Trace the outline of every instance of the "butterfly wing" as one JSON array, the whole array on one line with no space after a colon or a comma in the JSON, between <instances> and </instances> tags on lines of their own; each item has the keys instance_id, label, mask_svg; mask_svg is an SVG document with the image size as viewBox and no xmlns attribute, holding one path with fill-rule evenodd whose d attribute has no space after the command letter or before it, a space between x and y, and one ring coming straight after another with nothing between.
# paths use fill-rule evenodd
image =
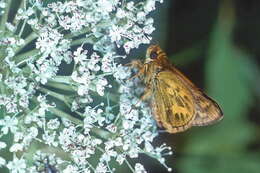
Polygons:
<instances>
[{"instance_id":1,"label":"butterfly wing","mask_svg":"<svg viewBox=\"0 0 260 173\"><path fill-rule=\"evenodd\" d=\"M200 91L198 91L193 94L196 100L196 105L195 103L196 109L195 114L195 118L192 123L194 127L195 126L200 126L209 125L215 123L219 121L223 118L223 113L217 103L202 92Z\"/></svg>"},{"instance_id":2,"label":"butterfly wing","mask_svg":"<svg viewBox=\"0 0 260 173\"><path fill-rule=\"evenodd\" d=\"M209 125L215 123L219 121L223 118L223 113L217 103L194 85L191 81L182 74L178 69L174 68L172 70L176 76L178 78L182 81L184 85L188 87L192 94L194 98L195 104L195 117L192 123L193 126L202 126Z\"/></svg>"},{"instance_id":3,"label":"butterfly wing","mask_svg":"<svg viewBox=\"0 0 260 173\"><path fill-rule=\"evenodd\" d=\"M164 127L169 133L175 133L183 131L187 129L192 126L192 123L195 117L195 103L191 92L175 74L171 71L165 70L167 71L162 71L157 74L152 83L153 96L152 103L152 107L153 113L159 125Z\"/></svg>"},{"instance_id":4,"label":"butterfly wing","mask_svg":"<svg viewBox=\"0 0 260 173\"><path fill-rule=\"evenodd\" d=\"M223 114L217 103L210 98L199 89L188 79L178 70L169 61L165 53L161 49L158 45L151 45L147 50L146 56L146 60L143 67L140 73L144 75L144 82L148 90L151 90L152 96L152 108L153 114L159 125L165 128L168 132L173 133L184 131L192 126L201 126L211 124L220 120L223 118Z\"/></svg>"},{"instance_id":5,"label":"butterfly wing","mask_svg":"<svg viewBox=\"0 0 260 173\"><path fill-rule=\"evenodd\" d=\"M219 121L223 118L223 114L218 104L199 89L188 79L180 72L167 70L158 73L155 78L152 85L153 93L152 105L153 113L159 125L163 127L170 133L174 133L181 132L186 130L192 126L203 126L207 125L212 124Z\"/></svg>"}]
</instances>

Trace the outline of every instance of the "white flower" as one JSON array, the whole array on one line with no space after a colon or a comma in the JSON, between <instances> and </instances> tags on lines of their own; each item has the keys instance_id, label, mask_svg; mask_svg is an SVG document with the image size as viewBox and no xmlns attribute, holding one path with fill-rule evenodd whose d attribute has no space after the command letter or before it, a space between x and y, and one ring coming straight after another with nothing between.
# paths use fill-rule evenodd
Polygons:
<instances>
[{"instance_id":1,"label":"white flower","mask_svg":"<svg viewBox=\"0 0 260 173\"><path fill-rule=\"evenodd\" d=\"M51 146L51 145L55 147L59 146L58 145L58 142L54 139L56 139L56 132L50 133L52 132L46 131L45 132L42 137L42 138L45 142L46 144Z\"/></svg>"},{"instance_id":2,"label":"white flower","mask_svg":"<svg viewBox=\"0 0 260 173\"><path fill-rule=\"evenodd\" d=\"M6 160L2 157L0 157L0 169L1 167L6 165Z\"/></svg>"},{"instance_id":3,"label":"white flower","mask_svg":"<svg viewBox=\"0 0 260 173\"><path fill-rule=\"evenodd\" d=\"M24 138L24 134L21 132L17 131L14 135L14 142L17 142L23 138Z\"/></svg>"},{"instance_id":4,"label":"white flower","mask_svg":"<svg viewBox=\"0 0 260 173\"><path fill-rule=\"evenodd\" d=\"M74 53L73 52L75 64L79 64L77 63L82 64L84 64L85 61L86 63L87 59L87 53L88 51L87 50L83 50L83 49L84 48L81 47L77 48L77 49Z\"/></svg>"},{"instance_id":5,"label":"white flower","mask_svg":"<svg viewBox=\"0 0 260 173\"><path fill-rule=\"evenodd\" d=\"M127 15L125 11L123 9L119 8L117 11L116 16L118 18L123 18Z\"/></svg>"},{"instance_id":6,"label":"white flower","mask_svg":"<svg viewBox=\"0 0 260 173\"><path fill-rule=\"evenodd\" d=\"M87 64L88 69L92 70L93 71L99 71L100 69L100 65L99 67L98 62L100 61L100 57L101 56L97 55L98 54L94 52L91 56Z\"/></svg>"},{"instance_id":7,"label":"white flower","mask_svg":"<svg viewBox=\"0 0 260 173\"><path fill-rule=\"evenodd\" d=\"M121 28L114 25L114 27L113 25L110 31L109 36L111 37L111 41L114 42L119 41L121 38L121 32L122 34L123 30L121 30Z\"/></svg>"},{"instance_id":8,"label":"white flower","mask_svg":"<svg viewBox=\"0 0 260 173\"><path fill-rule=\"evenodd\" d=\"M134 42L132 41L128 41L124 44L124 48L127 54L131 51L130 50L134 48L135 46L134 47Z\"/></svg>"},{"instance_id":9,"label":"white flower","mask_svg":"<svg viewBox=\"0 0 260 173\"><path fill-rule=\"evenodd\" d=\"M142 164L138 163L136 163L135 166L135 173L147 173Z\"/></svg>"},{"instance_id":10,"label":"white flower","mask_svg":"<svg viewBox=\"0 0 260 173\"><path fill-rule=\"evenodd\" d=\"M145 12L147 13L153 11L155 8L155 0L147 0L146 5L144 7Z\"/></svg>"},{"instance_id":11,"label":"white flower","mask_svg":"<svg viewBox=\"0 0 260 173\"><path fill-rule=\"evenodd\" d=\"M17 155L14 155L13 161L9 161L7 165L7 167L11 172L12 173L26 173L26 163L24 159L23 158L19 159L15 156Z\"/></svg>"},{"instance_id":12,"label":"white flower","mask_svg":"<svg viewBox=\"0 0 260 173\"><path fill-rule=\"evenodd\" d=\"M96 82L96 87L97 93L101 96L105 95L104 94L104 90L108 83L106 79L105 78L101 78L97 80L99 81Z\"/></svg>"},{"instance_id":13,"label":"white flower","mask_svg":"<svg viewBox=\"0 0 260 173\"><path fill-rule=\"evenodd\" d=\"M119 65L116 69L115 74L114 72L114 77L119 80L127 79L130 78L131 73L130 70L126 70L126 67L125 67L121 65Z\"/></svg>"},{"instance_id":14,"label":"white flower","mask_svg":"<svg viewBox=\"0 0 260 173\"><path fill-rule=\"evenodd\" d=\"M112 5L111 1L105 0L98 0L98 5L101 7L99 8L105 11L103 12L111 12L113 9L113 3Z\"/></svg>"},{"instance_id":15,"label":"white flower","mask_svg":"<svg viewBox=\"0 0 260 173\"><path fill-rule=\"evenodd\" d=\"M51 119L47 124L47 126L48 128L53 130L58 129L60 125L60 121L56 118L55 119Z\"/></svg>"},{"instance_id":16,"label":"white flower","mask_svg":"<svg viewBox=\"0 0 260 173\"><path fill-rule=\"evenodd\" d=\"M2 126L1 130L3 134L7 134L9 130L13 133L15 133L17 131L18 127L17 128L18 122L17 118L13 117L12 119L10 116L5 116L4 119L0 120L0 126Z\"/></svg>"},{"instance_id":17,"label":"white flower","mask_svg":"<svg viewBox=\"0 0 260 173\"><path fill-rule=\"evenodd\" d=\"M145 12L141 11L137 13L137 20L140 21L141 21L145 20L145 16L146 16Z\"/></svg>"},{"instance_id":18,"label":"white flower","mask_svg":"<svg viewBox=\"0 0 260 173\"><path fill-rule=\"evenodd\" d=\"M120 165L123 164L123 163L125 160L126 159L124 154L121 154L117 156L116 160Z\"/></svg>"},{"instance_id":19,"label":"white flower","mask_svg":"<svg viewBox=\"0 0 260 173\"><path fill-rule=\"evenodd\" d=\"M77 135L76 136L76 131L75 127L71 126L68 128L64 128L62 132L60 133L58 139L59 137L59 142L62 147L65 151L68 151L70 149L70 145L73 144L73 137L74 139Z\"/></svg>"},{"instance_id":20,"label":"white flower","mask_svg":"<svg viewBox=\"0 0 260 173\"><path fill-rule=\"evenodd\" d=\"M0 141L0 150L4 148L6 148L7 144L6 146L6 143Z\"/></svg>"},{"instance_id":21,"label":"white flower","mask_svg":"<svg viewBox=\"0 0 260 173\"><path fill-rule=\"evenodd\" d=\"M14 152L23 151L24 146L23 145L19 143L16 143L12 145L9 150L10 152Z\"/></svg>"},{"instance_id":22,"label":"white flower","mask_svg":"<svg viewBox=\"0 0 260 173\"><path fill-rule=\"evenodd\" d=\"M63 171L63 173L78 173L79 171L78 172L78 167L72 165L68 165Z\"/></svg>"},{"instance_id":23,"label":"white flower","mask_svg":"<svg viewBox=\"0 0 260 173\"><path fill-rule=\"evenodd\" d=\"M106 129L108 129L110 132L115 133L117 130L117 126L113 125L115 124L111 124L107 126Z\"/></svg>"},{"instance_id":24,"label":"white flower","mask_svg":"<svg viewBox=\"0 0 260 173\"><path fill-rule=\"evenodd\" d=\"M108 169L106 165L104 163L100 162L96 168L96 173L106 173Z\"/></svg>"},{"instance_id":25,"label":"white flower","mask_svg":"<svg viewBox=\"0 0 260 173\"><path fill-rule=\"evenodd\" d=\"M6 3L2 1L0 3L0 8L5 8L6 7Z\"/></svg>"}]
</instances>

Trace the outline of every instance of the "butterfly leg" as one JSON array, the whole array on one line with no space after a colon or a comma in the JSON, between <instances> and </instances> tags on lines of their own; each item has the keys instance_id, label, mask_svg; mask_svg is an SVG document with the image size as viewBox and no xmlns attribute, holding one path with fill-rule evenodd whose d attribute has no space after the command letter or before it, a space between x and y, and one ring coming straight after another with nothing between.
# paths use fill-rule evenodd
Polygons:
<instances>
[{"instance_id":1,"label":"butterfly leg","mask_svg":"<svg viewBox=\"0 0 260 173\"><path fill-rule=\"evenodd\" d=\"M124 65L129 67L129 70L133 69L131 68L136 68L138 69L138 73L133 76L127 80L132 80L132 79L143 75L145 68L144 70L144 66L143 63L139 60L134 60L129 63Z\"/></svg>"},{"instance_id":2,"label":"butterfly leg","mask_svg":"<svg viewBox=\"0 0 260 173\"><path fill-rule=\"evenodd\" d=\"M127 67L140 69L143 67L143 63L139 60L135 60L131 61L131 62L124 65L125 66L129 66Z\"/></svg>"},{"instance_id":3,"label":"butterfly leg","mask_svg":"<svg viewBox=\"0 0 260 173\"><path fill-rule=\"evenodd\" d=\"M134 104L134 108L135 107L141 103L141 101L143 101L147 99L147 98L151 96L152 93L150 89L146 89L144 93L141 97L139 101L138 102ZM129 112L130 113L132 111L133 107L132 107Z\"/></svg>"},{"instance_id":4,"label":"butterfly leg","mask_svg":"<svg viewBox=\"0 0 260 173\"><path fill-rule=\"evenodd\" d=\"M140 100L143 101L147 100L152 94L152 90L151 89L147 87L144 92L145 93L141 96Z\"/></svg>"},{"instance_id":5,"label":"butterfly leg","mask_svg":"<svg viewBox=\"0 0 260 173\"><path fill-rule=\"evenodd\" d=\"M151 103L152 112L154 119L155 119L158 126L158 127L162 128L163 127L162 124L159 114L159 112L156 104L153 100Z\"/></svg>"}]
</instances>

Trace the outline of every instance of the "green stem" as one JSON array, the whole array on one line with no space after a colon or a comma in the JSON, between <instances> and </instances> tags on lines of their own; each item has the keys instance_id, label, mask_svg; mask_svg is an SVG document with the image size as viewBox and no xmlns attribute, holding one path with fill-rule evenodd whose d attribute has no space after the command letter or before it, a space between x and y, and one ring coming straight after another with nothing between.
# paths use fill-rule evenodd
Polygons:
<instances>
[{"instance_id":1,"label":"green stem","mask_svg":"<svg viewBox=\"0 0 260 173\"><path fill-rule=\"evenodd\" d=\"M66 98L64 95L60 94L57 93L52 91L45 88L40 87L42 88L38 89L43 92L56 98L60 100L65 100Z\"/></svg>"},{"instance_id":2,"label":"green stem","mask_svg":"<svg viewBox=\"0 0 260 173\"><path fill-rule=\"evenodd\" d=\"M89 28L84 28L86 29L83 29L79 32L78 33L74 33L66 34L65 38L68 39L72 39L74 37L80 36L80 35L88 33L90 30Z\"/></svg>"},{"instance_id":3,"label":"green stem","mask_svg":"<svg viewBox=\"0 0 260 173\"><path fill-rule=\"evenodd\" d=\"M32 41L38 37L38 36L35 32L31 32L33 33L30 33L30 35L26 37L24 44L24 45L21 46L16 49L15 52L17 53L25 47Z\"/></svg>"},{"instance_id":4,"label":"green stem","mask_svg":"<svg viewBox=\"0 0 260 173\"><path fill-rule=\"evenodd\" d=\"M4 92L5 90L4 83L1 81L0 82L0 94L6 93Z\"/></svg>"},{"instance_id":5,"label":"green stem","mask_svg":"<svg viewBox=\"0 0 260 173\"><path fill-rule=\"evenodd\" d=\"M0 94L7 94L6 91L6 87L4 83L5 78L6 74L6 72L4 70L6 69L0 69L1 70L0 73L1 75L2 73L2 79L0 81Z\"/></svg>"},{"instance_id":6,"label":"green stem","mask_svg":"<svg viewBox=\"0 0 260 173\"><path fill-rule=\"evenodd\" d=\"M91 131L96 134L100 137L104 139L108 139L112 137L113 135L113 134L107 131L101 129L97 127L93 127L92 129L91 127ZM58 116L61 115L63 115L59 117L64 117L79 125L83 124L82 123L81 120L78 119L73 117L66 113L62 111L55 108L51 109L56 112L53 112L56 114L57 112ZM39 90L56 98L62 101L66 104L68 105L66 96L56 93L45 88L40 88Z\"/></svg>"},{"instance_id":7,"label":"green stem","mask_svg":"<svg viewBox=\"0 0 260 173\"><path fill-rule=\"evenodd\" d=\"M83 162L87 162L86 163L93 172L96 172L96 170L93 165L86 160Z\"/></svg>"},{"instance_id":8,"label":"green stem","mask_svg":"<svg viewBox=\"0 0 260 173\"><path fill-rule=\"evenodd\" d=\"M20 24L21 20L17 20L16 17L15 17L13 21L14 26L15 26L17 32L18 25ZM21 0L20 4L18 8L18 9L22 9L24 7L22 7L24 3L24 0Z\"/></svg>"},{"instance_id":9,"label":"green stem","mask_svg":"<svg viewBox=\"0 0 260 173\"><path fill-rule=\"evenodd\" d=\"M131 165L126 158L125 161L131 171L134 173L135 171Z\"/></svg>"},{"instance_id":10,"label":"green stem","mask_svg":"<svg viewBox=\"0 0 260 173\"><path fill-rule=\"evenodd\" d=\"M80 120L76 118L75 118L69 114L62 111L56 108L51 107L51 108L48 109L52 112L53 112L53 113L61 118L66 118L74 123L78 125L83 125L83 122ZM93 127L91 128L91 132L92 132L98 136L103 139L109 139L112 135L111 133L107 131L97 127Z\"/></svg>"},{"instance_id":11,"label":"green stem","mask_svg":"<svg viewBox=\"0 0 260 173\"><path fill-rule=\"evenodd\" d=\"M36 55L36 54L40 52L39 51L38 49L34 49L29 51L28 51L24 53L18 55L13 58L15 61L17 65L17 66L21 66L22 65L27 61L29 57Z\"/></svg>"},{"instance_id":12,"label":"green stem","mask_svg":"<svg viewBox=\"0 0 260 173\"><path fill-rule=\"evenodd\" d=\"M9 11L10 13L10 8L12 1L13 0L7 0L6 6L7 5L5 8L4 13L1 19L0 28L1 32L2 31L5 29L5 25L8 19Z\"/></svg>"},{"instance_id":13,"label":"green stem","mask_svg":"<svg viewBox=\"0 0 260 173\"><path fill-rule=\"evenodd\" d=\"M73 84L73 81L70 76L56 76L49 80L50 82L63 83L71 85Z\"/></svg>"},{"instance_id":14,"label":"green stem","mask_svg":"<svg viewBox=\"0 0 260 173\"><path fill-rule=\"evenodd\" d=\"M91 129L91 133L92 132L97 135L103 139L107 140L110 139L112 139L110 138L114 135L113 134L107 131L97 127L92 127Z\"/></svg>"},{"instance_id":15,"label":"green stem","mask_svg":"<svg viewBox=\"0 0 260 173\"><path fill-rule=\"evenodd\" d=\"M75 92L76 91L76 87L75 89L72 85L64 84L66 83L61 83L54 81L56 82L52 81L50 81L45 85L53 88L64 90L67 91Z\"/></svg>"},{"instance_id":16,"label":"green stem","mask_svg":"<svg viewBox=\"0 0 260 173\"><path fill-rule=\"evenodd\" d=\"M75 88L77 84L72 80L70 76L57 76L51 79L50 79L46 85L54 88L61 89L67 91L76 91L77 89ZM112 93L109 93L109 97L111 101L115 102L113 103L118 103L119 99L117 95ZM96 90L92 88L94 87L89 87L89 89L96 95L94 96L99 96L96 92ZM109 75L109 73L107 74L102 74L105 75Z\"/></svg>"},{"instance_id":17,"label":"green stem","mask_svg":"<svg viewBox=\"0 0 260 173\"><path fill-rule=\"evenodd\" d=\"M81 38L79 39L74 40L71 42L71 46L75 46L85 44L83 43L88 43L93 44L95 42L93 38Z\"/></svg>"},{"instance_id":18,"label":"green stem","mask_svg":"<svg viewBox=\"0 0 260 173\"><path fill-rule=\"evenodd\" d=\"M63 102L68 106L70 106L70 103L68 102L68 98L62 94L57 93L52 91L45 88L42 88L42 87L38 90L53 97Z\"/></svg>"},{"instance_id":19,"label":"green stem","mask_svg":"<svg viewBox=\"0 0 260 173\"><path fill-rule=\"evenodd\" d=\"M22 36L25 26L27 22L26 18L24 21L23 19L23 23L18 35L20 38Z\"/></svg>"},{"instance_id":20,"label":"green stem","mask_svg":"<svg viewBox=\"0 0 260 173\"><path fill-rule=\"evenodd\" d=\"M76 118L65 112L61 111L61 110L54 107L50 107L49 110L53 113L61 118L65 118L78 125L83 125L83 122L80 120Z\"/></svg>"}]
</instances>

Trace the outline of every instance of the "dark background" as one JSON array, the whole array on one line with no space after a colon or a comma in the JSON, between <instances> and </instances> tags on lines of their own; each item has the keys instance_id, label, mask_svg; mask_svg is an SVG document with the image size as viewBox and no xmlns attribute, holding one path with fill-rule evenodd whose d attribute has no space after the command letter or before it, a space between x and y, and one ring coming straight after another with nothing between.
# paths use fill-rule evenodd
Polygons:
<instances>
[{"instance_id":1,"label":"dark background","mask_svg":"<svg viewBox=\"0 0 260 173\"><path fill-rule=\"evenodd\" d=\"M172 134L162 133L158 139L158 143L165 142L173 147L174 155L166 158L166 163L173 168L173 172L180 173L224 173L229 172L252 173L256 173L260 172L260 117L260 76L259 59L260 51L259 47L260 41L260 0L165 0L165 2L157 6L157 10L152 13L155 20L156 30L153 35L154 43L158 43L167 53L172 62L188 77L199 87L203 89L206 93L217 101L223 110L224 114L224 119L216 125L204 127L195 127L183 133L177 134ZM160 164L153 160L148 160L146 156L139 160L144 163L149 173L159 173L168 172ZM144 46L140 49L131 55L134 57L144 57L144 53L147 46Z\"/></svg>"}]
</instances>

